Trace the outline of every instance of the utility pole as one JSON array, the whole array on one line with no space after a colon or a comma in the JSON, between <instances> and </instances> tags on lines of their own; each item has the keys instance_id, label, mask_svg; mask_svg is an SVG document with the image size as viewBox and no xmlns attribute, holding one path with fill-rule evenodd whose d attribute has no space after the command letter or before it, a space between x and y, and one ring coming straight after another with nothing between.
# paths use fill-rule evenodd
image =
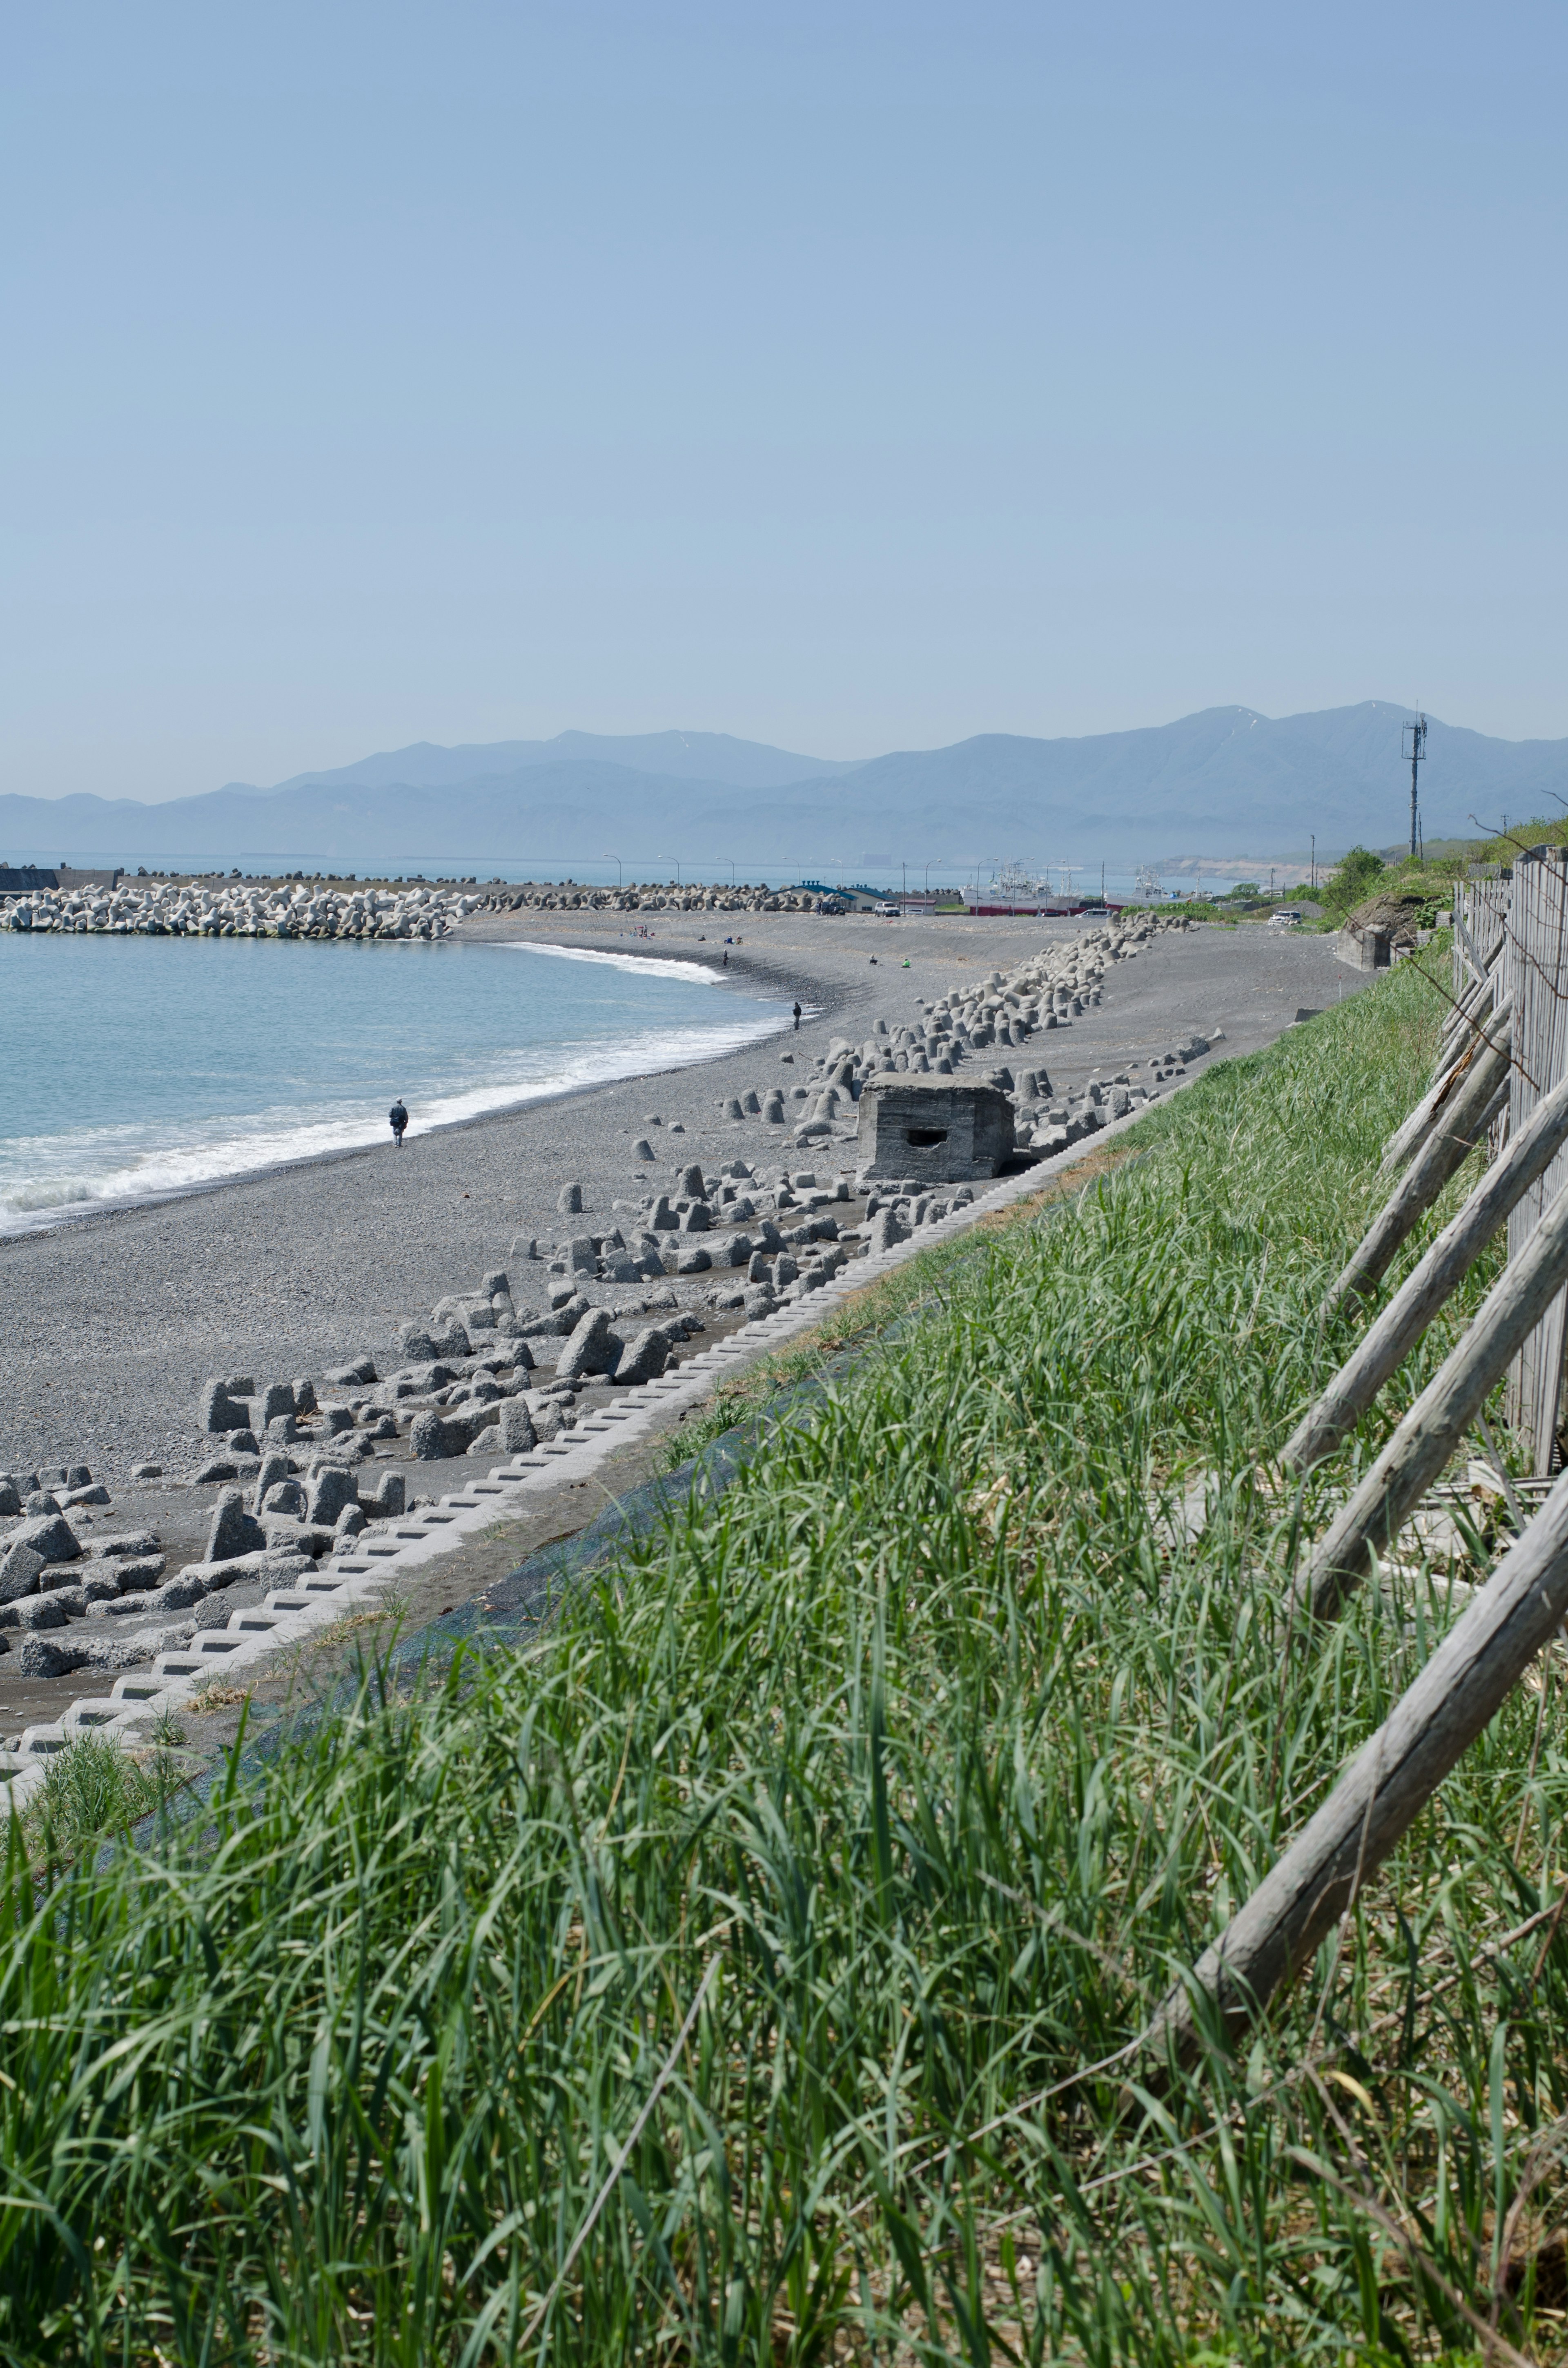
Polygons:
<instances>
[{"instance_id":1,"label":"utility pole","mask_svg":"<svg viewBox=\"0 0 1568 2368\"><path fill-rule=\"evenodd\" d=\"M1415 722L1406 723L1402 730L1402 758L1408 757L1411 766L1410 856L1413 862L1418 859L1418 767L1426 758L1427 723L1423 712Z\"/></svg>"},{"instance_id":2,"label":"utility pole","mask_svg":"<svg viewBox=\"0 0 1568 2368\"><path fill-rule=\"evenodd\" d=\"M1312 893L1315 898L1316 889L1315 843L1315 834L1311 834L1311 840L1312 854L1311 859L1311 878Z\"/></svg>"}]
</instances>

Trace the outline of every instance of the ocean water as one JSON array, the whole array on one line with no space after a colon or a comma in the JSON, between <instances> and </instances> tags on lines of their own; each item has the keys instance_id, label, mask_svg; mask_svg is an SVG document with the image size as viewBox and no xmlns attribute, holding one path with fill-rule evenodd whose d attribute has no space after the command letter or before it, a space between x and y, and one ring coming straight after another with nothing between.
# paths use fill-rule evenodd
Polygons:
<instances>
[{"instance_id":1,"label":"ocean water","mask_svg":"<svg viewBox=\"0 0 1568 2368\"><path fill-rule=\"evenodd\" d=\"M388 1139L386 1110L400 1093L411 1114L411 1133L600 1081L693 1063L777 1031L788 1007L749 997L696 964L506 944L289 944L272 940L34 938L0 932L0 1019L4 1030L4 1089L0 1093L0 1234L55 1224L97 1207L159 1197L281 1162Z\"/></svg>"}]
</instances>

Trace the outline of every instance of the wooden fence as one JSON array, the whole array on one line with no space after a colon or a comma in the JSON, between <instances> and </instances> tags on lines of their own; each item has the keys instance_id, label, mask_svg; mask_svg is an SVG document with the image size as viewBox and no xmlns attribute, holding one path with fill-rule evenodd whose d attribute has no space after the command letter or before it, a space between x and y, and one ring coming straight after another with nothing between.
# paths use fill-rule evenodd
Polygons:
<instances>
[{"instance_id":1,"label":"wooden fence","mask_svg":"<svg viewBox=\"0 0 1568 2368\"><path fill-rule=\"evenodd\" d=\"M1500 961L1505 968L1497 982L1499 994L1506 993L1507 921L1513 882L1506 877L1470 882L1455 888L1454 970L1453 991L1458 999L1472 978L1496 971Z\"/></svg>"},{"instance_id":2,"label":"wooden fence","mask_svg":"<svg viewBox=\"0 0 1568 2368\"><path fill-rule=\"evenodd\" d=\"M1515 864L1505 928L1508 980L1514 1001L1513 1064L1510 1097L1510 1130L1519 1132L1538 1105L1568 1074L1568 848L1534 848ZM1528 1444L1537 1476L1546 1476L1551 1469L1562 1383L1565 1305L1560 1294L1510 1367L1506 1402L1508 1425ZM1568 1179L1568 1151L1562 1152L1511 1213L1508 1228L1508 1262L1519 1258L1552 1200Z\"/></svg>"},{"instance_id":3,"label":"wooden fence","mask_svg":"<svg viewBox=\"0 0 1568 2368\"><path fill-rule=\"evenodd\" d=\"M1494 1463L1517 1537L1374 1736L1186 1979L1171 1990L1142 2036L1153 2078L1162 2062L1195 2063L1203 2044L1194 2000L1200 1993L1236 2042L1278 1988L1304 1965L1568 1615L1568 1469L1533 1509L1522 1498L1549 1477L1557 1445L1568 1296L1568 848L1532 848L1505 877L1456 889L1453 1003L1430 1089L1390 1139L1380 1172L1400 1174L1394 1190L1327 1298L1335 1311L1370 1287L1451 1176L1490 1139L1493 1156L1460 1208L1377 1317L1284 1447L1283 1469L1305 1473L1336 1450L1506 1220L1509 1260L1460 1339L1292 1574L1292 1648L1307 1651L1398 1543L1421 1497L1469 1440ZM1508 1422L1533 1456L1536 1483L1515 1482L1500 1459L1483 1412L1488 1393L1506 1376Z\"/></svg>"}]
</instances>

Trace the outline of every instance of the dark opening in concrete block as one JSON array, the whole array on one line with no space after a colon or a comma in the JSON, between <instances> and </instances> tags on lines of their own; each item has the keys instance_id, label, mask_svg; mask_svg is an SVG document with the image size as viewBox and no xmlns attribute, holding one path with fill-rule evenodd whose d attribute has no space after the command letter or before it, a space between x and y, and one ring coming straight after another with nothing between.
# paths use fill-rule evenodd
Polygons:
<instances>
[{"instance_id":1,"label":"dark opening in concrete block","mask_svg":"<svg viewBox=\"0 0 1568 2368\"><path fill-rule=\"evenodd\" d=\"M989 1086L953 1083L942 1078L893 1074L869 1079L860 1096L858 1151L861 1172L868 1176L930 1183L966 1181L994 1176L1002 1170L1014 1150L1013 1110L1006 1093Z\"/></svg>"}]
</instances>

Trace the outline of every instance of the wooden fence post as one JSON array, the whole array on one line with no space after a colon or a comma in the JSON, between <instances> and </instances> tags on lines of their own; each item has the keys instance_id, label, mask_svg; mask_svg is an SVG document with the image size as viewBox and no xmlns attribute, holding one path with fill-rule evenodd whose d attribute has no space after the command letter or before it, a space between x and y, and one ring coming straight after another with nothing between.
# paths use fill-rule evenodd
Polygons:
<instances>
[{"instance_id":1,"label":"wooden fence post","mask_svg":"<svg viewBox=\"0 0 1568 2368\"><path fill-rule=\"evenodd\" d=\"M1521 1258L1506 1268L1461 1340L1413 1406L1314 1550L1297 1585L1297 1596L1320 1620L1335 1617L1346 1598L1366 1577L1374 1547L1387 1550L1426 1491L1442 1472L1517 1349L1568 1281L1568 1189L1565 1185L1544 1216Z\"/></svg>"},{"instance_id":2,"label":"wooden fence post","mask_svg":"<svg viewBox=\"0 0 1568 2368\"><path fill-rule=\"evenodd\" d=\"M1481 1733L1568 1612L1568 1478L1566 1474L1553 1487L1523 1537L1507 1554L1381 1727L1346 1770L1329 1797L1196 1966L1192 1983L1214 2000L1226 2032L1233 2039L1307 1960L1372 1876L1471 1741ZM1190 2065L1199 2049L1191 1998L1185 1985L1167 1997L1144 2036L1149 2051Z\"/></svg>"},{"instance_id":3,"label":"wooden fence post","mask_svg":"<svg viewBox=\"0 0 1568 2368\"><path fill-rule=\"evenodd\" d=\"M1515 1064L1512 1122L1517 1131L1568 1072L1568 881L1564 849L1544 847L1526 851L1515 864L1506 930L1515 1012ZM1505 1405L1506 1419L1517 1437L1531 1443L1537 1476L1549 1475L1558 1420L1563 1358L1564 1307L1559 1297L1521 1349L1509 1377ZM1568 1176L1568 1159L1560 1158L1509 1215L1508 1259L1520 1258L1544 1207Z\"/></svg>"},{"instance_id":4,"label":"wooden fence post","mask_svg":"<svg viewBox=\"0 0 1568 2368\"><path fill-rule=\"evenodd\" d=\"M1285 1444L1280 1461L1291 1469L1307 1469L1334 1452L1359 1419L1526 1191L1538 1180L1568 1140L1568 1078L1564 1079L1483 1177L1464 1206L1435 1241Z\"/></svg>"},{"instance_id":5,"label":"wooden fence post","mask_svg":"<svg viewBox=\"0 0 1568 2368\"><path fill-rule=\"evenodd\" d=\"M1439 1115L1417 1156L1333 1285L1324 1303L1324 1315L1332 1314L1351 1292L1372 1290L1398 1249L1499 1114L1509 1090L1510 1041L1506 1022L1501 1023L1501 1032L1478 1054L1447 1112Z\"/></svg>"},{"instance_id":6,"label":"wooden fence post","mask_svg":"<svg viewBox=\"0 0 1568 2368\"><path fill-rule=\"evenodd\" d=\"M1445 1104L1469 1069L1480 1047L1483 1031L1489 1041L1495 1041L1499 1026L1509 1017L1507 1006L1490 1015L1479 1009L1468 1024L1458 1030L1452 1045L1442 1048L1430 1087L1389 1138L1380 1161L1378 1175L1391 1174L1407 1163L1426 1140Z\"/></svg>"}]
</instances>

